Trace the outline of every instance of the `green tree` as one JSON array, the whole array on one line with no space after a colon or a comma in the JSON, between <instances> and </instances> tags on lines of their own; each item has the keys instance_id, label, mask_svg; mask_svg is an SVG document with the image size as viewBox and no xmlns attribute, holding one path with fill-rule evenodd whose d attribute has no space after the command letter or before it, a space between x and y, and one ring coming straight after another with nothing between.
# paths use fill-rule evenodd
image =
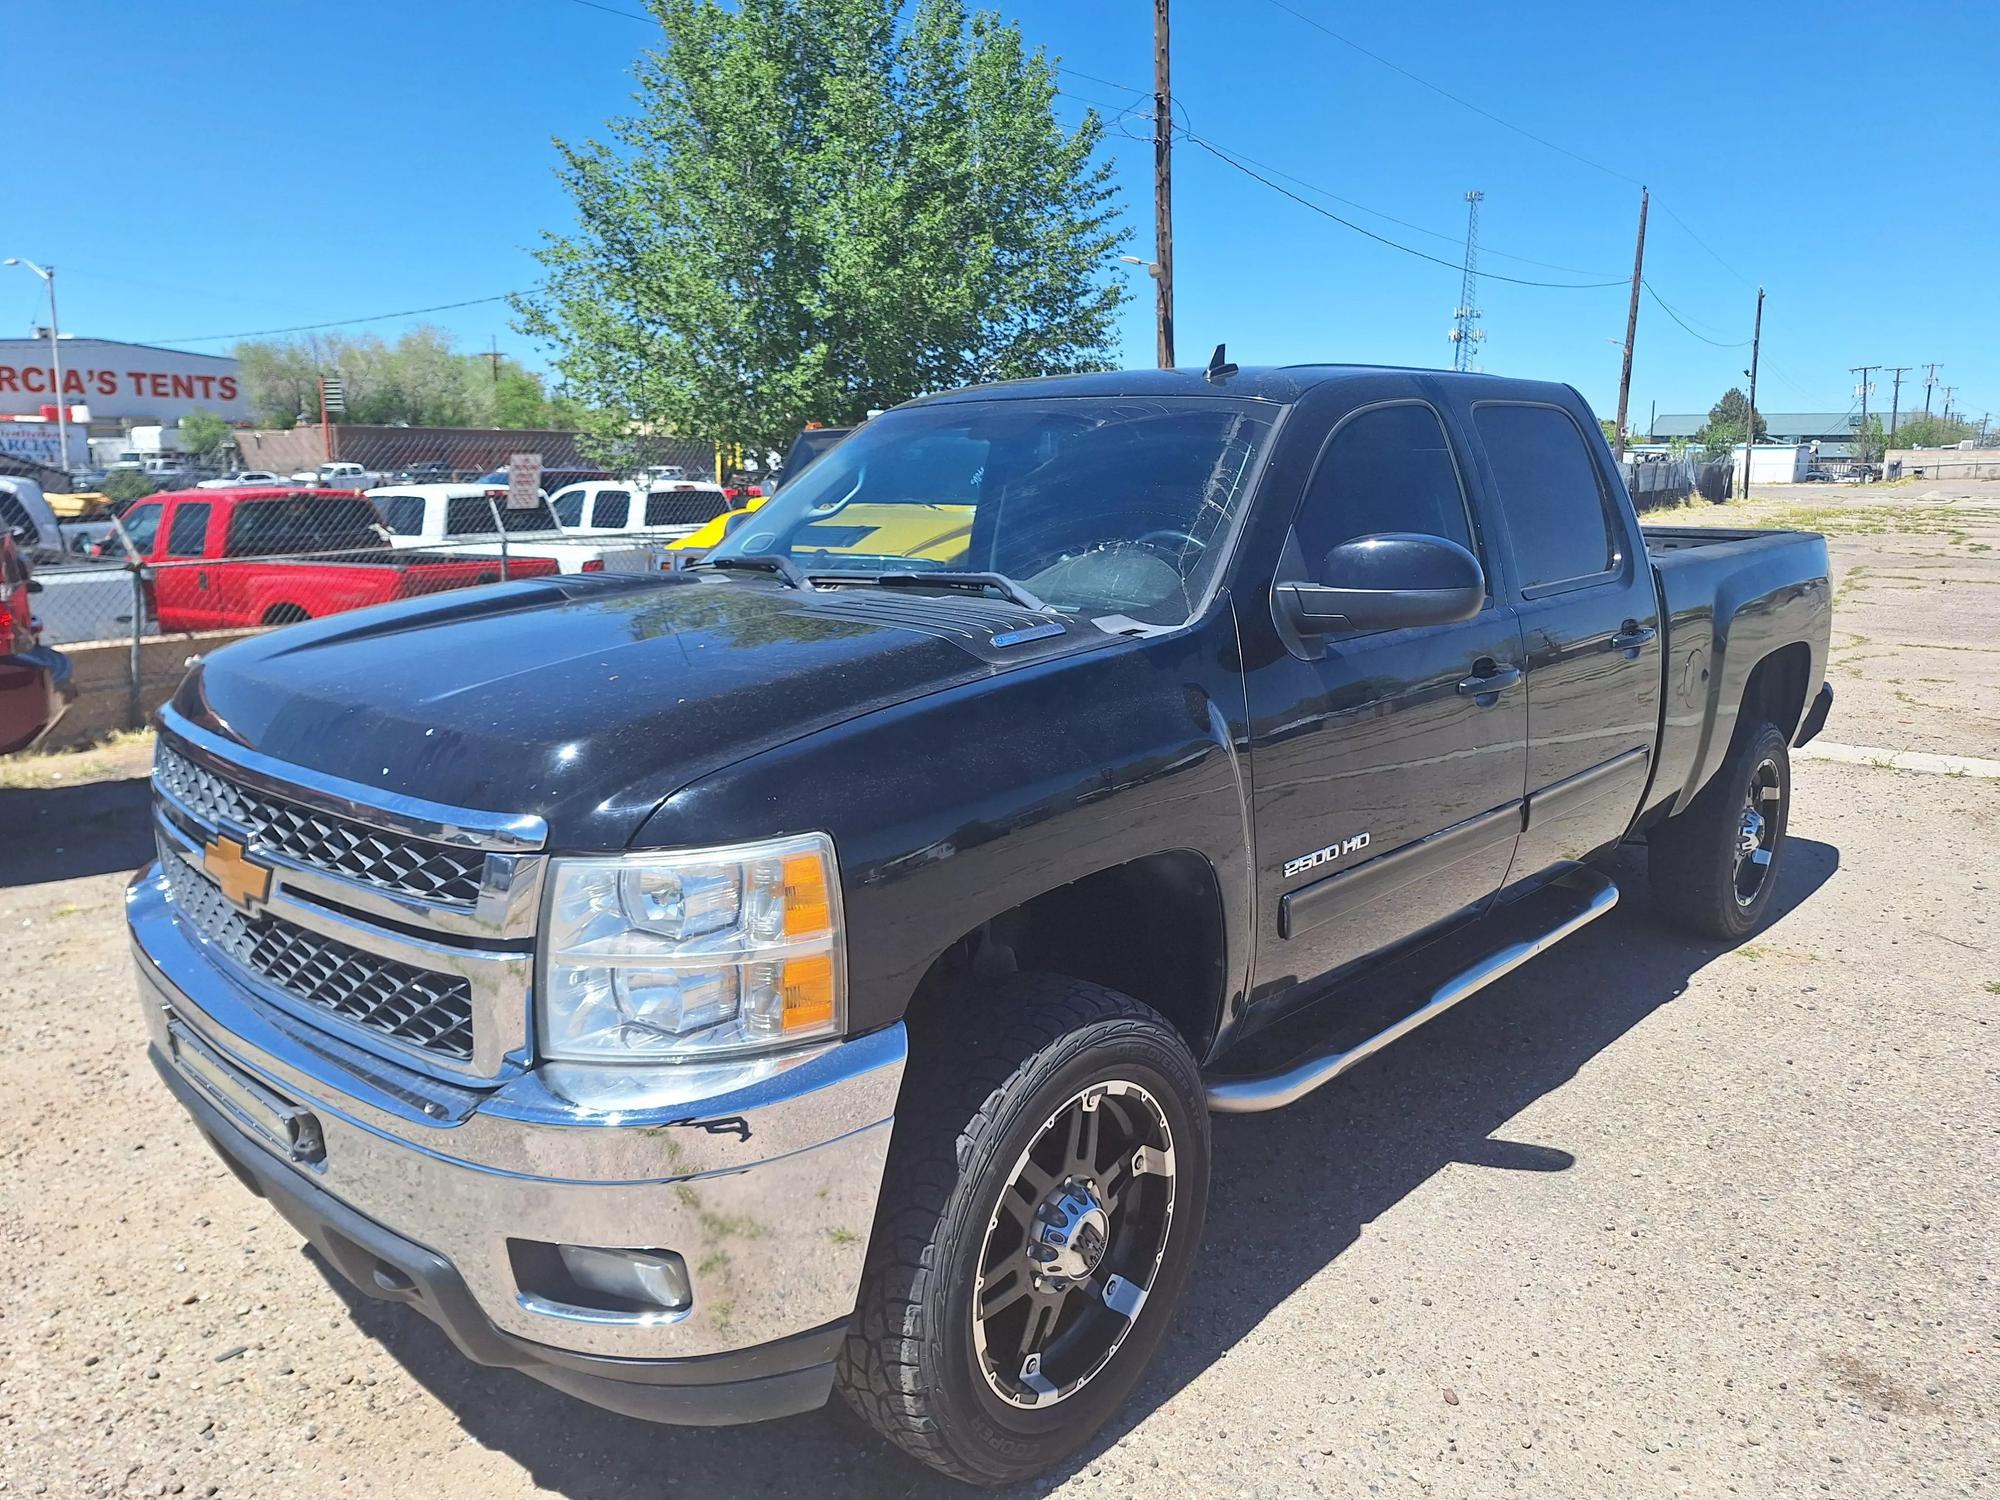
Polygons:
<instances>
[{"instance_id":1,"label":"green tree","mask_svg":"<svg viewBox=\"0 0 2000 1500\"><path fill-rule=\"evenodd\" d=\"M662 35L636 66L638 111L608 124L609 142L558 143L560 179L575 203L576 232L550 235L538 256L548 273L541 291L517 300L521 328L557 347L556 366L609 438L635 424L781 452L805 421L852 422L873 408L968 382L1103 367L1112 346L1114 313L1128 294L1110 262L1127 233L1115 227L1110 165L1096 160L1104 128L1093 112L1071 131L1054 118L1054 66L993 15L968 16L962 0L917 0L899 36L900 0L648 0Z\"/></svg>"},{"instance_id":2,"label":"green tree","mask_svg":"<svg viewBox=\"0 0 2000 1500\"><path fill-rule=\"evenodd\" d=\"M138 500L156 492L156 486L148 476L136 469L113 469L108 472L96 490L113 502Z\"/></svg>"},{"instance_id":3,"label":"green tree","mask_svg":"<svg viewBox=\"0 0 2000 1500\"><path fill-rule=\"evenodd\" d=\"M1749 402L1742 390L1732 386L1710 410L1708 420L1696 438L1704 449L1712 453L1720 453L1744 441L1749 414ZM1756 421L1756 441L1763 441L1769 437L1768 425L1760 411Z\"/></svg>"},{"instance_id":4,"label":"green tree","mask_svg":"<svg viewBox=\"0 0 2000 1500\"><path fill-rule=\"evenodd\" d=\"M1952 446L1963 440L1975 437L1977 433L1973 424L1950 418L1919 414L1902 418L1897 425L1894 445L1898 448L1927 448Z\"/></svg>"},{"instance_id":5,"label":"green tree","mask_svg":"<svg viewBox=\"0 0 2000 1500\"><path fill-rule=\"evenodd\" d=\"M433 326L417 324L390 343L375 335L336 335L239 344L235 350L253 413L261 423L287 428L298 421L319 422L320 375L338 373L344 384L346 408L335 420L360 423L484 427L539 427L571 414L548 400L540 377L510 359L458 351L451 333Z\"/></svg>"},{"instance_id":6,"label":"green tree","mask_svg":"<svg viewBox=\"0 0 2000 1500\"><path fill-rule=\"evenodd\" d=\"M228 424L219 414L198 408L185 414L179 421L180 439L186 451L198 457L210 457L222 449L229 440L230 432Z\"/></svg>"},{"instance_id":7,"label":"green tree","mask_svg":"<svg viewBox=\"0 0 2000 1500\"><path fill-rule=\"evenodd\" d=\"M1886 450L1886 437L1883 420L1879 415L1871 413L1864 424L1857 426L1853 440L1856 456L1868 462L1880 462Z\"/></svg>"}]
</instances>

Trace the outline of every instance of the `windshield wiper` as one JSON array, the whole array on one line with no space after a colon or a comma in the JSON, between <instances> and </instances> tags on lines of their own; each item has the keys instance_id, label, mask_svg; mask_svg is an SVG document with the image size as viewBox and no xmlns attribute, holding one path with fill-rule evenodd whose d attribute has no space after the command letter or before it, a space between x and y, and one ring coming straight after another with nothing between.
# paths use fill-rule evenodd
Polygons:
<instances>
[{"instance_id":1,"label":"windshield wiper","mask_svg":"<svg viewBox=\"0 0 2000 1500\"><path fill-rule=\"evenodd\" d=\"M689 569L714 568L722 570L761 571L777 575L788 587L809 591L814 590L814 585L791 558L773 554L752 554L737 556L707 557L689 565Z\"/></svg>"},{"instance_id":2,"label":"windshield wiper","mask_svg":"<svg viewBox=\"0 0 2000 1500\"><path fill-rule=\"evenodd\" d=\"M1035 612L1050 612L1051 606L1017 581L997 572L940 570L903 573L813 575L843 581L865 581L884 587L922 587L933 586L996 591L1011 602Z\"/></svg>"}]
</instances>

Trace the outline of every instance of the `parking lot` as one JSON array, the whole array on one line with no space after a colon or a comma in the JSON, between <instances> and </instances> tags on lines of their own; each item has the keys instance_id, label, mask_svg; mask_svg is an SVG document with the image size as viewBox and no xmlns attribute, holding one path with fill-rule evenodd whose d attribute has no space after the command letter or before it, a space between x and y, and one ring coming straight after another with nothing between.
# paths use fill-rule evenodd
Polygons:
<instances>
[{"instance_id":1,"label":"parking lot","mask_svg":"<svg viewBox=\"0 0 2000 1500\"><path fill-rule=\"evenodd\" d=\"M1650 518L1670 524L1807 526L1828 531L1835 562L1834 714L1821 743L1797 761L1791 842L1774 924L1734 952L1686 941L1648 913L1642 850L1613 861L1625 899L1611 916L1321 1092L1277 1115L1218 1118L1209 1230L1184 1310L1137 1398L1079 1459L1035 1489L1067 1495L1973 1496L1996 1488L2000 1074L1991 1023L2000 994L2000 482L1858 488L1816 486ZM148 855L145 740L0 766L0 1494L422 1497L951 1494L838 1408L761 1427L708 1431L659 1428L584 1407L517 1374L472 1368L422 1319L328 1281L276 1213L249 1196L198 1138L147 1066L119 916L123 881Z\"/></svg>"}]
</instances>

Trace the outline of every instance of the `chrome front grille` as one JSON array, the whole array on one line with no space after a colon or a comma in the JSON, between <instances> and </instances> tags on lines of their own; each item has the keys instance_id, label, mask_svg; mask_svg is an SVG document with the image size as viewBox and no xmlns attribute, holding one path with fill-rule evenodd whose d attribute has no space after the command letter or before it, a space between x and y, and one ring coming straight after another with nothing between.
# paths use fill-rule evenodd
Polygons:
<instances>
[{"instance_id":1,"label":"chrome front grille","mask_svg":"<svg viewBox=\"0 0 2000 1500\"><path fill-rule=\"evenodd\" d=\"M473 998L467 979L407 965L357 948L273 915L246 916L231 904L216 886L163 843L160 853L171 900L195 931L251 973L291 997L353 1024L442 1057L465 1063L473 1058Z\"/></svg>"},{"instance_id":2,"label":"chrome front grille","mask_svg":"<svg viewBox=\"0 0 2000 1500\"><path fill-rule=\"evenodd\" d=\"M481 850L456 848L374 828L247 787L194 762L162 741L156 754L155 777L162 790L205 823L233 825L247 833L254 844L298 862L387 892L470 909L480 897L486 855Z\"/></svg>"}]
</instances>

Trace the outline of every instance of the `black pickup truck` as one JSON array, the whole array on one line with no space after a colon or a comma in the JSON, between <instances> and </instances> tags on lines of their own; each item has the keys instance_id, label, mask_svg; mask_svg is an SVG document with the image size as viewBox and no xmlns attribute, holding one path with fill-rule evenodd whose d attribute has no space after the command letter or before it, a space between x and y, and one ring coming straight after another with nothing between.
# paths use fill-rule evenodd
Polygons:
<instances>
[{"instance_id":1,"label":"black pickup truck","mask_svg":"<svg viewBox=\"0 0 2000 1500\"><path fill-rule=\"evenodd\" d=\"M367 1295L410 1303L474 1359L653 1420L730 1423L815 1408L834 1389L917 1458L975 1483L1017 1480L1079 1446L1121 1403L1170 1329L1204 1222L1211 1111L1266 1111L1296 1099L1610 909L1619 893L1591 858L1643 837L1655 899L1682 925L1727 942L1758 926L1784 864L1790 748L1823 725L1830 600L1825 543L1812 534L1642 530L1588 407L1566 386L1372 367L1215 367L1017 382L923 399L879 416L798 475L697 569L664 576L562 575L383 606L229 645L195 668L163 715L155 775L159 861L135 879L128 905L154 1065L224 1159Z\"/></svg>"}]
</instances>

